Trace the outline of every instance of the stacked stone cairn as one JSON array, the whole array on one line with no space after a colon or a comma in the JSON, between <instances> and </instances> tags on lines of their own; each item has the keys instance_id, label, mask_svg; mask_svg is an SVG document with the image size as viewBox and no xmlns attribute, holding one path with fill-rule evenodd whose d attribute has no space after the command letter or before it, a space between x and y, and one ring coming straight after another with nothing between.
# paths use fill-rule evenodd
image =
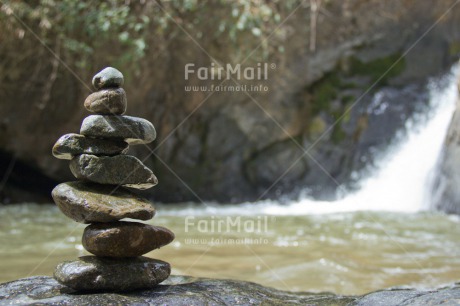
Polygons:
<instances>
[{"instance_id":1,"label":"stacked stone cairn","mask_svg":"<svg viewBox=\"0 0 460 306\"><path fill-rule=\"evenodd\" d=\"M93 77L93 84L97 91L88 96L84 103L85 108L95 114L84 118L79 134L66 134L57 141L53 148L53 155L58 158L70 160L70 168L77 181L63 183L56 186L52 192L53 199L62 212L68 217L78 222L91 224L84 229L82 241L83 247L96 256L82 256L77 260L58 264L54 276L57 281L77 291L106 291L117 292L152 288L170 276L170 264L159 260L143 257L142 255L168 244L174 239L174 235L169 229L137 222L118 221L125 218L148 220L155 216L155 209L149 201L138 196L125 187L137 189L147 189L157 184L157 179L149 168L134 156L126 155L129 145L148 144L156 138L154 126L148 120L123 115L127 107L126 93L122 87L124 81L122 73L114 68L107 67Z\"/></svg>"}]
</instances>

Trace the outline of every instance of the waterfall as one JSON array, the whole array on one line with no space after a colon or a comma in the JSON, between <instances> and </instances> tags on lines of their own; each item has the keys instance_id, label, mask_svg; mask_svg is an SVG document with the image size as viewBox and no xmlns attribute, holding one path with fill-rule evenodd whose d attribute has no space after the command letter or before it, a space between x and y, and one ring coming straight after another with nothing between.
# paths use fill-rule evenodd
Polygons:
<instances>
[{"instance_id":1,"label":"waterfall","mask_svg":"<svg viewBox=\"0 0 460 306\"><path fill-rule=\"evenodd\" d=\"M430 106L426 115L426 120L408 120L406 124L407 133L392 145L380 159L370 176L362 179L358 190L339 200L330 202L311 199L306 197L284 204L274 200L260 201L256 203L247 203L235 205L215 205L209 204L200 208L193 206L170 210L169 213L183 215L200 213L215 215L229 214L250 215L258 214L285 215L319 214L365 210L373 211L416 212L429 208L427 201L430 197L429 183L444 141L458 95L457 85L458 69L456 65L448 74L440 79L434 79L428 82L428 89L430 97Z\"/></svg>"},{"instance_id":2,"label":"waterfall","mask_svg":"<svg viewBox=\"0 0 460 306\"><path fill-rule=\"evenodd\" d=\"M430 96L430 105L428 119L420 126L409 120L406 125L408 132L407 136L391 147L386 154L378 163L373 175L363 180L360 184L359 190L346 196L340 200L332 202L323 202L305 199L292 203L286 207L266 206L266 212L276 214L326 213L363 210L407 212L414 212L427 209L429 205L431 176L434 172L444 139L448 128L458 95L457 84L457 66L446 76L446 86L440 86L437 81L433 80L429 82L428 88Z\"/></svg>"}]
</instances>

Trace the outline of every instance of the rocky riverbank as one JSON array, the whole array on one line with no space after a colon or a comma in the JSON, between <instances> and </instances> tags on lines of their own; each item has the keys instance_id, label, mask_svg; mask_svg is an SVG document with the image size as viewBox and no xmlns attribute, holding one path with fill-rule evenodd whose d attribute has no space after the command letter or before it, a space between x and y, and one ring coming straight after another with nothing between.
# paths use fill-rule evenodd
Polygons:
<instances>
[{"instance_id":1,"label":"rocky riverbank","mask_svg":"<svg viewBox=\"0 0 460 306\"><path fill-rule=\"evenodd\" d=\"M127 293L98 293L92 294L76 293L60 284L50 277L42 276L37 276L6 283L0 285L0 305L81 305L193 305L197 306L207 305L305 305L350 306L354 305L365 306L374 306L378 305L393 306L399 305L412 306L441 305L457 305L460 298L460 285L454 285L436 290L422 291L410 289L398 289L378 291L361 296L340 296L329 293L311 293L282 291L266 287L253 283L240 281L196 278L184 276L172 276L165 282L154 289L150 290Z\"/></svg>"}]
</instances>

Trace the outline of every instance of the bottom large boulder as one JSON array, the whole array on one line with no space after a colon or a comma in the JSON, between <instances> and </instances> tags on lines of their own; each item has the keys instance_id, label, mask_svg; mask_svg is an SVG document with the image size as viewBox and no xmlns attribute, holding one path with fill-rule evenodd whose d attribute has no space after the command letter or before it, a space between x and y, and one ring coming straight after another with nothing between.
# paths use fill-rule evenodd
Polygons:
<instances>
[{"instance_id":1,"label":"bottom large boulder","mask_svg":"<svg viewBox=\"0 0 460 306\"><path fill-rule=\"evenodd\" d=\"M399 289L378 291L361 296L341 296L330 293L311 293L282 291L243 281L195 278L184 276L171 276L161 284L152 289L125 293L95 293L87 294L77 293L71 289L59 283L51 277L38 276L18 280L0 285L0 305L77 305L81 306L92 305L221 305L311 305L343 306L366 305L372 306L379 305L391 306L402 305L408 306L445 305L457 305L460 298L460 285L453 285L442 289L422 291L410 289ZM129 274L124 276L129 278Z\"/></svg>"},{"instance_id":2,"label":"bottom large boulder","mask_svg":"<svg viewBox=\"0 0 460 306\"><path fill-rule=\"evenodd\" d=\"M103 291L118 292L145 289L149 289L154 287L169 277L171 269L169 264L160 260L153 259L145 257L140 257L120 259L91 256L84 256L74 261L63 262L57 266L55 271L54 276L58 282L72 289L79 291Z\"/></svg>"}]
</instances>

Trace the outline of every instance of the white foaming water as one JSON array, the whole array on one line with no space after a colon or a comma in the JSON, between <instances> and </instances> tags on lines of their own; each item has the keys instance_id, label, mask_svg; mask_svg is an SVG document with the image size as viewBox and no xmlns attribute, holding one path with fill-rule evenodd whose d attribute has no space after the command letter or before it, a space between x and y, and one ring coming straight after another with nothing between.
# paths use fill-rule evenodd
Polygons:
<instances>
[{"instance_id":1,"label":"white foaming water","mask_svg":"<svg viewBox=\"0 0 460 306\"><path fill-rule=\"evenodd\" d=\"M434 170L451 118L458 95L457 86L457 67L454 67L448 77L448 85L441 88L433 82L429 85L431 113L426 122L416 125L410 119L407 125L408 135L397 144L390 148L382 159L378 163L373 175L363 180L358 191L349 194L342 199L330 202L313 200L306 198L286 204L281 204L276 201L263 201L233 205L223 205L190 206L179 209L166 209L163 214L186 215L257 215L263 214L276 215L288 215L319 214L358 211L379 211L414 212L426 209L428 206L426 202L428 195L427 191L431 172Z\"/></svg>"}]
</instances>

